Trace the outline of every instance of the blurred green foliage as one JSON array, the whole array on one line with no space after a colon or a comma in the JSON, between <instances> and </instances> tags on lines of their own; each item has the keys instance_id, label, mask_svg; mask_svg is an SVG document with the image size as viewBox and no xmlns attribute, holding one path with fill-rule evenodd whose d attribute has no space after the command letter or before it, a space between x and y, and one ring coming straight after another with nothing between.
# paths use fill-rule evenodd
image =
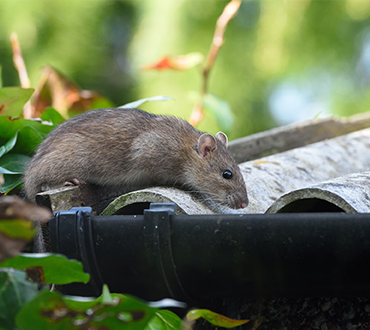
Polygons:
<instances>
[{"instance_id":1,"label":"blurred green foliage","mask_svg":"<svg viewBox=\"0 0 370 330\"><path fill-rule=\"evenodd\" d=\"M231 139L270 128L276 125L300 119L314 118L321 112L325 115L335 114L344 115L367 111L370 101L370 2L366 0L321 1L316 0L244 0L235 18L229 22L225 35L225 40L211 73L209 91L229 103L237 119L229 135ZM142 108L150 111L188 118L195 103L189 92L199 90L201 78L196 68L185 72L167 71L140 72L140 67L166 55L178 55L201 51L204 55L208 52L216 21L228 1L224 0L197 1L193 0L69 1L59 0L49 1L31 0L25 1L3 0L0 5L0 63L3 67L3 78L4 86L18 85L17 73L13 67L9 36L14 31L18 33L23 53L32 83L36 83L41 67L46 64L52 65L71 78L84 89L95 90L119 105L138 99L158 95L166 95L174 98L176 102L149 103ZM215 133L219 128L216 119L210 112L198 128Z\"/></svg>"},{"instance_id":2,"label":"blurred green foliage","mask_svg":"<svg viewBox=\"0 0 370 330\"><path fill-rule=\"evenodd\" d=\"M132 100L131 91L134 84L130 65L127 58L127 51L136 19L136 11L132 3L127 1L66 1L62 0L48 1L37 0L19 1L6 0L0 2L0 63L3 68L3 76L4 86L12 86L20 84L12 62L12 53L9 38L13 31L18 34L24 57L31 81L34 88L41 73L41 68L46 65L52 65L65 75L78 83L83 89L94 90L118 103L124 103Z\"/></svg>"}]
</instances>

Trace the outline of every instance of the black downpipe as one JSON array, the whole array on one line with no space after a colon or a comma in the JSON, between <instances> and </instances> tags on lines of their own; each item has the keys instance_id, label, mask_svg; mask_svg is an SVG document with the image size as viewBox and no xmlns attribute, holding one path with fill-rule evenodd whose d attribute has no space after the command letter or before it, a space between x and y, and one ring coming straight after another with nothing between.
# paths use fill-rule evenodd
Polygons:
<instances>
[{"instance_id":1,"label":"black downpipe","mask_svg":"<svg viewBox=\"0 0 370 330\"><path fill-rule=\"evenodd\" d=\"M174 215L174 207L163 207L151 203L151 210L145 210L144 215L130 216L91 216L88 209L75 209L56 213L49 225L52 250L83 262L85 270L91 274L91 282L86 285L76 283L62 287L64 293L99 296L103 284L107 283L111 291L132 294L147 300L155 300L169 297L191 303L220 298L238 298L319 297L350 297L370 295L370 214L317 213L226 215Z\"/></svg>"}]
</instances>

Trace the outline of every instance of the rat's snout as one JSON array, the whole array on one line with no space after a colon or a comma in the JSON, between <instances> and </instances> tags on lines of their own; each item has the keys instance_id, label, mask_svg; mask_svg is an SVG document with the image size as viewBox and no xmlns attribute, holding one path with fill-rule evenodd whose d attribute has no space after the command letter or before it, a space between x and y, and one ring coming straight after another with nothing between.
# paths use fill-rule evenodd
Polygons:
<instances>
[{"instance_id":1,"label":"rat's snout","mask_svg":"<svg viewBox=\"0 0 370 330\"><path fill-rule=\"evenodd\" d=\"M235 203L236 205L239 209L243 209L247 207L249 205L249 201L248 196L246 191L245 193L239 192L237 201L239 202Z\"/></svg>"},{"instance_id":2,"label":"rat's snout","mask_svg":"<svg viewBox=\"0 0 370 330\"><path fill-rule=\"evenodd\" d=\"M232 199L229 204L231 208L238 209L242 209L246 208L249 204L249 202L248 195L239 191L235 193Z\"/></svg>"},{"instance_id":3,"label":"rat's snout","mask_svg":"<svg viewBox=\"0 0 370 330\"><path fill-rule=\"evenodd\" d=\"M245 202L243 202L239 205L241 210L242 209L243 209L247 207L249 203L249 201Z\"/></svg>"}]
</instances>

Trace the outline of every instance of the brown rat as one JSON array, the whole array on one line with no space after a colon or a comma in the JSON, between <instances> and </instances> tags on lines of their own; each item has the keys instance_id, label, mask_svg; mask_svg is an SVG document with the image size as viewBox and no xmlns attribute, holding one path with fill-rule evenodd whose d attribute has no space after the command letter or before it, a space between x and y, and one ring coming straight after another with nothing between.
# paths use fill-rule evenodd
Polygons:
<instances>
[{"instance_id":1,"label":"brown rat","mask_svg":"<svg viewBox=\"0 0 370 330\"><path fill-rule=\"evenodd\" d=\"M248 203L246 188L239 168L227 149L227 136L220 131L216 136L198 131L185 121L174 117L159 116L136 109L109 108L89 111L68 120L59 125L41 144L26 168L23 186L28 199L33 200L38 192L60 187L68 183L87 183L119 190L130 191L151 186L174 186L198 193L208 205L217 205L236 209L246 207Z\"/></svg>"}]
</instances>

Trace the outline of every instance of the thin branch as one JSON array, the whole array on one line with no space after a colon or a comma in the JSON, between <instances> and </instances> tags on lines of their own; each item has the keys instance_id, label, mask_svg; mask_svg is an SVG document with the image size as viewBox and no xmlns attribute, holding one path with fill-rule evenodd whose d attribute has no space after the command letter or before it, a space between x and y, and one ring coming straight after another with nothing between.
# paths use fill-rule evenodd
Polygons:
<instances>
[{"instance_id":1,"label":"thin branch","mask_svg":"<svg viewBox=\"0 0 370 330\"><path fill-rule=\"evenodd\" d=\"M218 52L222 45L224 41L224 33L229 22L236 14L241 4L241 0L233 0L227 4L223 12L219 18L218 18L214 35L212 42L205 64L204 71L209 72L211 69L217 56Z\"/></svg>"},{"instance_id":2,"label":"thin branch","mask_svg":"<svg viewBox=\"0 0 370 330\"><path fill-rule=\"evenodd\" d=\"M10 39L13 53L13 60L15 67L17 69L19 76L22 89L23 88L30 88L31 85L28 76L25 64L22 55L18 38L17 33L13 32L11 35Z\"/></svg>"},{"instance_id":3,"label":"thin branch","mask_svg":"<svg viewBox=\"0 0 370 330\"><path fill-rule=\"evenodd\" d=\"M19 77L21 86L23 88L30 88L31 84L28 76L24 60L22 55L17 33L13 32L10 37L11 46L12 46L13 55L13 59L14 65L18 72ZM23 117L26 119L31 119L32 117L32 107L30 103L30 101L28 101L25 105L23 109Z\"/></svg>"},{"instance_id":4,"label":"thin branch","mask_svg":"<svg viewBox=\"0 0 370 330\"><path fill-rule=\"evenodd\" d=\"M210 49L208 53L202 73L203 83L200 95L200 101L197 102L194 107L189 120L190 124L195 125L199 123L203 119L204 115L204 108L203 99L206 94L208 90L208 86L209 74L214 64L215 60L222 45L224 41L224 33L229 22L233 18L237 12L241 4L241 0L233 0L227 4L217 21L214 35Z\"/></svg>"}]
</instances>

